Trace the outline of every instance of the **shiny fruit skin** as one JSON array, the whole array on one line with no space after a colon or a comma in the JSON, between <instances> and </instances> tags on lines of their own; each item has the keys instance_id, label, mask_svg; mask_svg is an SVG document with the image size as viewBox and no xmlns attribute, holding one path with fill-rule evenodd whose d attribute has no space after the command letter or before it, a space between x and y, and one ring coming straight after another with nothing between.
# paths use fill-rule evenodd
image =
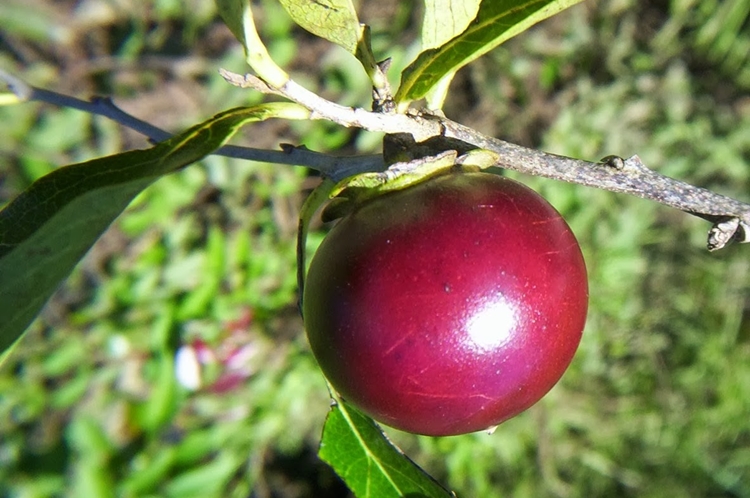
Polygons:
<instances>
[{"instance_id":1,"label":"shiny fruit skin","mask_svg":"<svg viewBox=\"0 0 750 498\"><path fill-rule=\"evenodd\" d=\"M376 420L407 432L438 436L462 434L490 428L530 407L550 390L566 370L578 347L587 314L588 290L585 264L576 238L558 212L537 193L515 181L487 173L450 173L368 201L337 223L323 241L310 264L303 298L303 312L310 346L325 375L340 395Z\"/></svg>"}]
</instances>

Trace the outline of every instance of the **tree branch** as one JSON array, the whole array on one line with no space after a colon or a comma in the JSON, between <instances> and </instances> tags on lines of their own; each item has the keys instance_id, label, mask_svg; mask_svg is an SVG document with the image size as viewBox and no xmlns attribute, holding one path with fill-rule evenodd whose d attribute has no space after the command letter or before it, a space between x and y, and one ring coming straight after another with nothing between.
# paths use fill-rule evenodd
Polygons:
<instances>
[{"instance_id":1,"label":"tree branch","mask_svg":"<svg viewBox=\"0 0 750 498\"><path fill-rule=\"evenodd\" d=\"M344 126L394 134L410 134L418 143L434 137L460 142L467 148L485 149L497 154L496 166L529 174L637 196L664 204L710 221L713 225L709 232L707 246L710 251L721 249L731 242L750 242L750 205L657 173L646 167L637 155L626 159L610 156L599 162L590 162L556 155L524 147L484 135L470 128L440 116L420 113L399 114L374 112L342 106L322 98L290 80L280 88L273 88L253 75L240 75L221 69L220 74L233 85L283 97L300 104L312 111L313 119L325 119ZM272 163L304 166L318 171L325 176L338 179L358 173L384 170L382 155L336 157L283 143L281 152L247 147L225 146L216 151L217 155ZM136 118L121 110L108 98L97 98L85 101L28 85L1 71L0 76L20 100L34 100L77 109L105 117L145 135L153 142L163 141L172 135L168 132Z\"/></svg>"},{"instance_id":2,"label":"tree branch","mask_svg":"<svg viewBox=\"0 0 750 498\"><path fill-rule=\"evenodd\" d=\"M307 167L328 176L355 174L360 171L378 171L385 168L382 155L378 154L339 157L288 144L281 144L282 150L278 151L241 146L227 145L220 148L213 154L228 157L263 162ZM137 118L120 109L109 97L94 97L87 101L29 85L0 69L0 81L4 81L15 95L18 101L37 101L62 107L73 108L95 115L102 116L143 135L152 143L157 143L168 139L173 135L169 132Z\"/></svg>"},{"instance_id":3,"label":"tree branch","mask_svg":"<svg viewBox=\"0 0 750 498\"><path fill-rule=\"evenodd\" d=\"M616 156L607 156L599 164L551 154L523 147L481 134L472 129L451 121L444 120L445 136L457 139L497 153L499 157L496 166L525 173L631 195L655 201L707 220L714 224L709 233L707 246L710 251L720 249L730 242L734 241L743 243L750 242L750 205L690 184L660 174L648 168L636 154L626 160Z\"/></svg>"},{"instance_id":4,"label":"tree branch","mask_svg":"<svg viewBox=\"0 0 750 498\"><path fill-rule=\"evenodd\" d=\"M449 139L477 148L491 151L497 154L496 166L524 173L636 196L658 202L710 221L713 225L709 232L707 246L712 251L722 248L731 242L750 242L750 205L660 174L648 169L637 155L624 159L612 155L596 163L561 156L527 148L485 135L465 126L440 116L425 114L385 114L344 107L324 99L302 88L291 80L280 88L272 88L254 75L240 75L221 69L220 73L230 83L245 88L252 88L264 93L282 96L306 107L319 119L327 119L341 125L391 133L409 133L418 142L434 137Z\"/></svg>"},{"instance_id":5,"label":"tree branch","mask_svg":"<svg viewBox=\"0 0 750 498\"><path fill-rule=\"evenodd\" d=\"M241 75L219 68L219 72L229 83L242 88L251 88L266 94L282 96L309 109L313 114L311 119L324 119L346 127L353 127L360 128L375 132L383 132L391 134L408 132L418 142L441 134L440 122L430 119L420 119L418 115L399 114L394 112L387 113L373 112L360 108L347 107L327 100L306 89L290 79L280 89L272 88L266 82L251 74Z\"/></svg>"}]
</instances>

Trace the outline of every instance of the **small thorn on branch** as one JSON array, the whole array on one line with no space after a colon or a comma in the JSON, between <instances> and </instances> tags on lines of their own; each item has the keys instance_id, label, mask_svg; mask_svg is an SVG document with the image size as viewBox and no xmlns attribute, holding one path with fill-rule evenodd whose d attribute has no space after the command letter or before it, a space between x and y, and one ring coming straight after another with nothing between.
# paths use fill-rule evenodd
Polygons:
<instances>
[{"instance_id":1,"label":"small thorn on branch","mask_svg":"<svg viewBox=\"0 0 750 498\"><path fill-rule=\"evenodd\" d=\"M614 155L609 155L599 160L603 165L607 166L619 171L623 170L625 166L625 161L622 157Z\"/></svg>"},{"instance_id":2,"label":"small thorn on branch","mask_svg":"<svg viewBox=\"0 0 750 498\"><path fill-rule=\"evenodd\" d=\"M634 155L626 159L615 155L610 155L601 159L600 162L604 165L612 168L617 171L621 171L627 173L633 173L649 169L644 164L638 155Z\"/></svg>"},{"instance_id":3,"label":"small thorn on branch","mask_svg":"<svg viewBox=\"0 0 750 498\"><path fill-rule=\"evenodd\" d=\"M393 58L389 57L377 63L378 68L385 74L386 73L387 73L392 63L392 59Z\"/></svg>"}]
</instances>

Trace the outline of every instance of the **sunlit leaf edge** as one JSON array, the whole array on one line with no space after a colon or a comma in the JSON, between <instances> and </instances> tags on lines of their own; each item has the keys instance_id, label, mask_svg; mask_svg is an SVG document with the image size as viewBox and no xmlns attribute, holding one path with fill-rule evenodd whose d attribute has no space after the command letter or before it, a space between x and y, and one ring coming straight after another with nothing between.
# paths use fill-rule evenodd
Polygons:
<instances>
[{"instance_id":1,"label":"sunlit leaf edge","mask_svg":"<svg viewBox=\"0 0 750 498\"><path fill-rule=\"evenodd\" d=\"M532 0L519 4L511 0L503 2L484 0L476 18L465 31L439 48L424 51L402 73L401 83L395 98L398 103L408 102L422 98L446 75L459 69L537 23L583 0ZM521 14L519 19L503 25L502 19ZM462 46L470 48L465 51Z\"/></svg>"},{"instance_id":2,"label":"sunlit leaf edge","mask_svg":"<svg viewBox=\"0 0 750 498\"><path fill-rule=\"evenodd\" d=\"M293 103L270 103L254 107L230 109L150 149L132 151L59 168L35 182L0 211L0 317L0 354L17 341L57 287L109 225L127 206L134 197L159 177L197 161L219 147L243 124L272 117L305 118L310 112Z\"/></svg>"},{"instance_id":3,"label":"sunlit leaf edge","mask_svg":"<svg viewBox=\"0 0 750 498\"><path fill-rule=\"evenodd\" d=\"M392 443L373 420L337 397L325 422L319 457L330 465L359 498L420 497L442 498L456 496L443 487L410 459ZM340 458L348 453L341 445L352 445L364 454L359 458L355 459L347 458L344 463ZM388 484L388 489L378 488L374 476L380 474ZM389 463L386 459L395 460Z\"/></svg>"}]
</instances>

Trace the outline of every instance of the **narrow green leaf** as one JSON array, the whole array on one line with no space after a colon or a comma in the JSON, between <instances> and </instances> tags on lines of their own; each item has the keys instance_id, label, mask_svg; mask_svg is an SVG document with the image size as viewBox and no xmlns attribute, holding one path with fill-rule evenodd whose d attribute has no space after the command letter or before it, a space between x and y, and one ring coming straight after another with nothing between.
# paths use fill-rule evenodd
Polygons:
<instances>
[{"instance_id":1,"label":"narrow green leaf","mask_svg":"<svg viewBox=\"0 0 750 498\"><path fill-rule=\"evenodd\" d=\"M425 0L425 11L421 34L422 50L436 49L464 31L477 15L481 1L477 0ZM442 109L450 83L455 75L456 70L446 73L432 88L425 96L429 109Z\"/></svg>"},{"instance_id":2,"label":"narrow green leaf","mask_svg":"<svg viewBox=\"0 0 750 498\"><path fill-rule=\"evenodd\" d=\"M341 46L351 53L355 53L362 34L362 28L352 1L348 0L278 0L296 23L307 31Z\"/></svg>"},{"instance_id":3,"label":"narrow green leaf","mask_svg":"<svg viewBox=\"0 0 750 498\"><path fill-rule=\"evenodd\" d=\"M169 498L173 497L186 498L201 498L209 496L229 496L226 491L227 484L242 466L247 457L221 452L212 460L181 473L162 486L164 490L162 496Z\"/></svg>"},{"instance_id":4,"label":"narrow green leaf","mask_svg":"<svg viewBox=\"0 0 750 498\"><path fill-rule=\"evenodd\" d=\"M162 445L157 453L153 455L142 455L147 459L147 464L139 467L137 472L129 472L124 475L121 482L121 496L148 496L150 491L157 489L160 484L167 481L171 470L175 463L175 455L177 451L174 447L166 445Z\"/></svg>"},{"instance_id":5,"label":"narrow green leaf","mask_svg":"<svg viewBox=\"0 0 750 498\"><path fill-rule=\"evenodd\" d=\"M454 72L514 36L524 31L533 25L581 1L582 0L483 0L474 21L459 35L437 48L424 51L403 71L401 84L395 99L399 104L422 98L445 76Z\"/></svg>"},{"instance_id":6,"label":"narrow green leaf","mask_svg":"<svg viewBox=\"0 0 750 498\"><path fill-rule=\"evenodd\" d=\"M223 21L238 40L245 47L246 43L244 31L244 18L246 10L249 9L250 0L215 0L216 7Z\"/></svg>"},{"instance_id":7,"label":"narrow green leaf","mask_svg":"<svg viewBox=\"0 0 750 498\"><path fill-rule=\"evenodd\" d=\"M83 414L73 418L66 431L66 435L68 443L78 454L80 458L98 463L103 464L108 460L114 449L106 434L101 426L93 416Z\"/></svg>"},{"instance_id":8,"label":"narrow green leaf","mask_svg":"<svg viewBox=\"0 0 750 498\"><path fill-rule=\"evenodd\" d=\"M391 443L373 420L339 399L329 413L325 425L319 454L320 458L327 462L345 482L358 498L433 497L444 498L454 496L434 480Z\"/></svg>"},{"instance_id":9,"label":"narrow green leaf","mask_svg":"<svg viewBox=\"0 0 750 498\"><path fill-rule=\"evenodd\" d=\"M71 478L72 484L71 495L84 498L107 497L115 497L113 478L107 464L113 448L101 426L96 422L94 418L86 415L79 415L72 420L66 431L66 439L69 446L73 449L75 456L72 466L73 470Z\"/></svg>"},{"instance_id":10,"label":"narrow green leaf","mask_svg":"<svg viewBox=\"0 0 750 498\"><path fill-rule=\"evenodd\" d=\"M0 335L0 352L4 351L18 339L57 287L114 219L123 211L134 197L158 178L199 160L219 147L243 124L272 117L303 118L309 116L309 111L293 103L270 103L251 108L237 108L222 113L209 120L149 149L128 152L60 168L37 181L0 211Z\"/></svg>"},{"instance_id":11,"label":"narrow green leaf","mask_svg":"<svg viewBox=\"0 0 750 498\"><path fill-rule=\"evenodd\" d=\"M481 0L425 0L425 10L422 28L422 50L437 48L465 30L478 13Z\"/></svg>"},{"instance_id":12,"label":"narrow green leaf","mask_svg":"<svg viewBox=\"0 0 750 498\"><path fill-rule=\"evenodd\" d=\"M140 427L150 432L154 432L161 428L171 420L179 406L177 378L174 369L174 356L168 352L164 352L152 361L158 363L156 376L150 382L153 388L151 394L148 399L137 405L136 412Z\"/></svg>"},{"instance_id":13,"label":"narrow green leaf","mask_svg":"<svg viewBox=\"0 0 750 498\"><path fill-rule=\"evenodd\" d=\"M256 74L267 83L276 88L283 86L289 79L288 74L275 63L268 52L257 31L249 0L214 0L220 15L235 36L241 43L245 49L246 61Z\"/></svg>"},{"instance_id":14,"label":"narrow green leaf","mask_svg":"<svg viewBox=\"0 0 750 498\"><path fill-rule=\"evenodd\" d=\"M79 498L114 498L116 497L114 480L109 467L98 462L90 460L84 459L77 460L73 459L71 466L72 472L69 471L71 476L68 482L70 487L70 496L75 496Z\"/></svg>"}]
</instances>

